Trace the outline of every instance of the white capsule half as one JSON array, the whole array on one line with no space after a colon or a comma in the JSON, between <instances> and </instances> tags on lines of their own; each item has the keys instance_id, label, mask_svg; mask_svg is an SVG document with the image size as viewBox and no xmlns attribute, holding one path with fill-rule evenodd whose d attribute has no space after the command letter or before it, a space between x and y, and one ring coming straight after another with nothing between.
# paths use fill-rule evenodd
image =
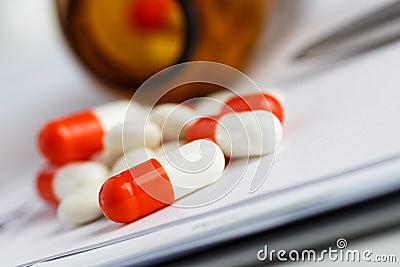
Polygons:
<instances>
[{"instance_id":1,"label":"white capsule half","mask_svg":"<svg viewBox=\"0 0 400 267\"><path fill-rule=\"evenodd\" d=\"M62 167L58 170L54 179L53 185L53 189L56 196L61 200L68 196L78 189L85 186L87 184L97 183L105 181L109 177L109 172L107 168L102 164L97 162L90 161L88 162L80 162L70 163Z\"/></svg>"},{"instance_id":2,"label":"white capsule half","mask_svg":"<svg viewBox=\"0 0 400 267\"><path fill-rule=\"evenodd\" d=\"M98 201L98 197L102 182L92 182L76 190L69 195L61 201L57 209L57 216L63 223L71 225L79 225L88 223L97 219L102 216L102 212L99 206Z\"/></svg>"},{"instance_id":3,"label":"white capsule half","mask_svg":"<svg viewBox=\"0 0 400 267\"><path fill-rule=\"evenodd\" d=\"M180 138L185 138L186 134L187 128L193 121L198 115L195 110L189 107L182 104L178 105L179 104L166 103L168 104L162 104L155 106L151 112L150 116L150 120L159 126L162 132L162 138L166 140L176 140Z\"/></svg>"},{"instance_id":4,"label":"white capsule half","mask_svg":"<svg viewBox=\"0 0 400 267\"><path fill-rule=\"evenodd\" d=\"M202 116L208 116L215 115L219 114L225 102L232 97L236 96L233 92L226 90L222 91L221 91L214 93L213 93L199 100L195 105L195 110Z\"/></svg>"},{"instance_id":5,"label":"white capsule half","mask_svg":"<svg viewBox=\"0 0 400 267\"><path fill-rule=\"evenodd\" d=\"M173 141L163 142L160 147L158 147L155 151L154 149L154 153L158 156L164 155L177 149L185 144L184 141L180 140L177 140Z\"/></svg>"},{"instance_id":6,"label":"white capsule half","mask_svg":"<svg viewBox=\"0 0 400 267\"><path fill-rule=\"evenodd\" d=\"M173 187L175 198L175 200L187 195L197 190L215 182L223 175L225 164L225 158L223 153L219 147L214 143L208 140L196 140L179 148L179 149L157 158L159 162L163 167L167 174Z\"/></svg>"},{"instance_id":7,"label":"white capsule half","mask_svg":"<svg viewBox=\"0 0 400 267\"><path fill-rule=\"evenodd\" d=\"M113 166L120 156L119 154L113 153L110 151L105 149L95 154L91 159L91 161L99 162L109 168L110 168Z\"/></svg>"},{"instance_id":8,"label":"white capsule half","mask_svg":"<svg viewBox=\"0 0 400 267\"><path fill-rule=\"evenodd\" d=\"M126 153L117 160L111 169L110 175L111 177L120 173L152 158L156 157L155 153L150 149L140 148L136 148Z\"/></svg>"},{"instance_id":9,"label":"white capsule half","mask_svg":"<svg viewBox=\"0 0 400 267\"><path fill-rule=\"evenodd\" d=\"M127 110L128 110L129 102L128 100L120 100L110 103L106 104L93 108L92 111L95 115L99 121L103 129L105 133L110 130L124 121ZM141 108L139 104L133 103L133 105L139 109Z\"/></svg>"},{"instance_id":10,"label":"white capsule half","mask_svg":"<svg viewBox=\"0 0 400 267\"><path fill-rule=\"evenodd\" d=\"M123 125L119 125L110 130L105 136L104 140L104 144L107 150L116 155L121 155L124 151L128 151L133 149L142 147L155 148L159 146L161 141L161 132L159 127L154 123L150 121L146 122L143 120L139 120L135 121L126 121Z\"/></svg>"},{"instance_id":11,"label":"white capsule half","mask_svg":"<svg viewBox=\"0 0 400 267\"><path fill-rule=\"evenodd\" d=\"M258 156L270 153L274 151L281 141L283 132L282 125L278 118L270 112L261 110L255 110L257 111L250 112L230 113L223 116L219 119L215 134L215 138L217 143L221 148L225 154L233 158L238 157Z\"/></svg>"}]
</instances>

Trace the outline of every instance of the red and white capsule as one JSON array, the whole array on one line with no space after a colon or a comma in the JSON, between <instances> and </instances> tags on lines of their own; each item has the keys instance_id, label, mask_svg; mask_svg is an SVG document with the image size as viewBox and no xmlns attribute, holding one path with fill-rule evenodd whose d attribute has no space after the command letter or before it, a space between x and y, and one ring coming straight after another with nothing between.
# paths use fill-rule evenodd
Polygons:
<instances>
[{"instance_id":1,"label":"red and white capsule","mask_svg":"<svg viewBox=\"0 0 400 267\"><path fill-rule=\"evenodd\" d=\"M113 221L121 223L128 223L154 212L173 203L174 201L215 182L222 176L225 164L225 159L223 153L219 147L211 141L205 140L199 140L183 146L182 147L161 157L150 159L107 180L103 185L100 191L99 198L100 206L105 216Z\"/></svg>"},{"instance_id":2,"label":"red and white capsule","mask_svg":"<svg viewBox=\"0 0 400 267\"><path fill-rule=\"evenodd\" d=\"M123 100L99 106L89 110L74 114L49 122L41 131L39 135L39 148L43 155L51 162L57 164L63 164L72 161L88 160L97 152L103 150L103 138L106 132L123 122L130 101ZM140 106L136 104L139 110Z\"/></svg>"},{"instance_id":3,"label":"red and white capsule","mask_svg":"<svg viewBox=\"0 0 400 267\"><path fill-rule=\"evenodd\" d=\"M57 166L49 165L44 167L38 174L36 182L36 186L39 196L48 203L54 204L58 204L60 200L61 200L68 196L79 188L89 184L102 182L109 177L109 171L104 165L96 162L73 162L75 163L70 163L63 166Z\"/></svg>"},{"instance_id":4,"label":"red and white capsule","mask_svg":"<svg viewBox=\"0 0 400 267\"><path fill-rule=\"evenodd\" d=\"M256 110L250 112L228 113L213 117L203 118L197 121L188 129L186 142L191 142L200 139L211 139L219 146L227 157L236 158L258 156L274 152L280 142L282 137L282 125L279 119L271 112L263 110Z\"/></svg>"}]
</instances>

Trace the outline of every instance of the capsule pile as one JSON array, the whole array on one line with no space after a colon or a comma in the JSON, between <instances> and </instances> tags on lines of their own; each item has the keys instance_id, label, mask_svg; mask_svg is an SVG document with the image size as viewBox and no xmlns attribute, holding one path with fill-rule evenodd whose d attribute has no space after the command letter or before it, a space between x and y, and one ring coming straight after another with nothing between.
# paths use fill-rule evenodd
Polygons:
<instances>
[{"instance_id":1,"label":"capsule pile","mask_svg":"<svg viewBox=\"0 0 400 267\"><path fill-rule=\"evenodd\" d=\"M223 174L226 158L237 158L258 156L274 152L282 138L284 114L282 106L278 100L270 94L263 92L239 96L229 92L218 92L198 101L194 105L166 103L151 108L127 101L118 101L51 121L41 129L38 140L39 150L49 163L37 174L36 185L38 195L46 202L57 207L57 216L64 223L74 225L84 224L96 220L103 215L115 222L128 223L147 215L172 203L176 200L217 181ZM130 111L134 111L134 118L124 119L129 106ZM211 157L213 163L203 167Z\"/></svg>"}]
</instances>

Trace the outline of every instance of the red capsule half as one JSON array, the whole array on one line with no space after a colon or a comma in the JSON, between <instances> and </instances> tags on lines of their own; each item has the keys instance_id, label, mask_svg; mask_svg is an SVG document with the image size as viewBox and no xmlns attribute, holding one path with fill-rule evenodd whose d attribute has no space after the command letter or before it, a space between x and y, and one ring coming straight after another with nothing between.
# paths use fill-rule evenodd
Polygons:
<instances>
[{"instance_id":1,"label":"red capsule half","mask_svg":"<svg viewBox=\"0 0 400 267\"><path fill-rule=\"evenodd\" d=\"M107 180L103 185L100 191L99 198L99 204L105 216L113 221L121 223L128 223L133 221L171 204L174 200L174 194L173 187L166 172L158 161L154 159L150 160L138 165L119 174Z\"/></svg>"},{"instance_id":2,"label":"red capsule half","mask_svg":"<svg viewBox=\"0 0 400 267\"><path fill-rule=\"evenodd\" d=\"M283 108L280 102L276 98L271 95L267 93L258 93L249 95L241 96L236 96L231 98L227 100L222 108L221 113L224 114L234 112L243 112L248 111L263 110L271 112L279 119L281 123L283 123L284 117L284 113Z\"/></svg>"},{"instance_id":3,"label":"red capsule half","mask_svg":"<svg viewBox=\"0 0 400 267\"><path fill-rule=\"evenodd\" d=\"M56 175L55 175L59 168L60 167L56 166L49 165L42 169L39 173L36 180L36 188L39 195L43 200L50 204L58 205L59 201L59 200L54 192L53 187L53 183Z\"/></svg>"},{"instance_id":4,"label":"red capsule half","mask_svg":"<svg viewBox=\"0 0 400 267\"><path fill-rule=\"evenodd\" d=\"M99 151L104 147L102 141L104 134L103 129L98 119L90 112L85 112L52 121L45 126L40 133L39 138L39 146L40 150L45 157L53 163L62 164L70 161L87 160L95 153Z\"/></svg>"}]
</instances>

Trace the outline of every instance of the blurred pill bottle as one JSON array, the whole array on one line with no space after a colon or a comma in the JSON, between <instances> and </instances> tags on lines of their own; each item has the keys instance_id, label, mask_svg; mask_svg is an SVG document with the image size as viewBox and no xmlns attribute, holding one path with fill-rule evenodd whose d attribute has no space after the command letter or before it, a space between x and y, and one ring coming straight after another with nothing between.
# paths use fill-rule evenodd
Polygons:
<instances>
[{"instance_id":1,"label":"blurred pill bottle","mask_svg":"<svg viewBox=\"0 0 400 267\"><path fill-rule=\"evenodd\" d=\"M212 61L227 64L240 70L244 69L246 61L259 35L270 4L270 0L56 0L60 20L64 34L69 44L80 60L94 76L113 88L120 88L129 89L130 94L148 78L160 70L178 63L192 61ZM181 86L163 98L163 101L180 101L196 96L204 95L220 89L218 86L207 84L191 84Z\"/></svg>"}]
</instances>

